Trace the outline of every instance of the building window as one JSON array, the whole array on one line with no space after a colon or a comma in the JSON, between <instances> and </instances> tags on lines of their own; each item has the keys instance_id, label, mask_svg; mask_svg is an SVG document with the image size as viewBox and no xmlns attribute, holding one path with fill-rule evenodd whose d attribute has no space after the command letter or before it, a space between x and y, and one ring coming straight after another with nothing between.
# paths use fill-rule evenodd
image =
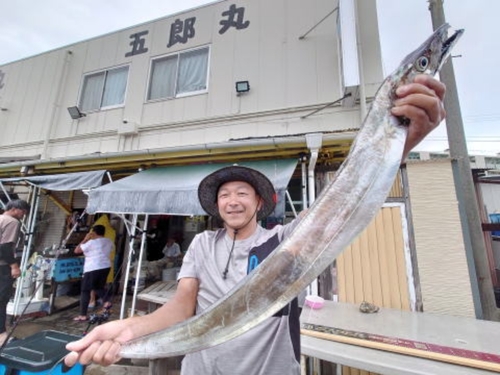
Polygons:
<instances>
[{"instance_id":1,"label":"building window","mask_svg":"<svg viewBox=\"0 0 500 375\"><path fill-rule=\"evenodd\" d=\"M82 112L86 112L98 110L103 108L123 105L125 97L128 75L128 66L89 74L83 77L84 79L80 99L79 106Z\"/></svg>"},{"instance_id":2,"label":"building window","mask_svg":"<svg viewBox=\"0 0 500 375\"><path fill-rule=\"evenodd\" d=\"M487 168L496 169L500 169L500 158L492 157L485 157L485 167Z\"/></svg>"},{"instance_id":3,"label":"building window","mask_svg":"<svg viewBox=\"0 0 500 375\"><path fill-rule=\"evenodd\" d=\"M420 153L418 152L410 152L408 155L407 159L410 160L418 160L422 159L420 157Z\"/></svg>"},{"instance_id":4,"label":"building window","mask_svg":"<svg viewBox=\"0 0 500 375\"><path fill-rule=\"evenodd\" d=\"M206 91L207 87L208 64L209 48L205 47L156 59L152 61L150 79L147 100L154 100L172 98L195 93Z\"/></svg>"},{"instance_id":5,"label":"building window","mask_svg":"<svg viewBox=\"0 0 500 375\"><path fill-rule=\"evenodd\" d=\"M445 159L449 158L449 155L445 153L430 153L430 159Z\"/></svg>"}]
</instances>

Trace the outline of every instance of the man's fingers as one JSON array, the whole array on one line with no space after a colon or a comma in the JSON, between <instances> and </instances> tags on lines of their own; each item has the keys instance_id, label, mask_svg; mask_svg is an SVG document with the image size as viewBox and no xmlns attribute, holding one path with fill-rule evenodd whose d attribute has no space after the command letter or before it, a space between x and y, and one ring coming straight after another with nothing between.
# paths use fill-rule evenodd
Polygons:
<instances>
[{"instance_id":1,"label":"man's fingers","mask_svg":"<svg viewBox=\"0 0 500 375\"><path fill-rule=\"evenodd\" d=\"M397 88L396 93L400 99L409 95L419 93L437 97L441 101L443 101L445 96L446 91L446 87L443 83L428 75L419 75L415 77L413 82L401 86Z\"/></svg>"},{"instance_id":2,"label":"man's fingers","mask_svg":"<svg viewBox=\"0 0 500 375\"><path fill-rule=\"evenodd\" d=\"M79 357L79 354L76 352L70 352L69 355L68 353L64 359L64 362L66 366L71 367L75 365L78 361Z\"/></svg>"},{"instance_id":3,"label":"man's fingers","mask_svg":"<svg viewBox=\"0 0 500 375\"><path fill-rule=\"evenodd\" d=\"M88 336L86 336L81 339L76 341L70 342L66 345L66 349L70 351L79 352L83 350L89 345L91 344L92 340L90 340ZM90 335L92 332L88 334Z\"/></svg>"},{"instance_id":4,"label":"man's fingers","mask_svg":"<svg viewBox=\"0 0 500 375\"><path fill-rule=\"evenodd\" d=\"M446 90L446 86L441 82L428 75L419 75L415 77L414 82L425 86L429 88L434 91L436 95L440 98L441 101L444 100Z\"/></svg>"},{"instance_id":5,"label":"man's fingers","mask_svg":"<svg viewBox=\"0 0 500 375\"><path fill-rule=\"evenodd\" d=\"M99 341L95 341L86 349L80 354L80 357L79 362L83 365L87 365L91 363L95 354L98 350L101 344L101 342Z\"/></svg>"},{"instance_id":6,"label":"man's fingers","mask_svg":"<svg viewBox=\"0 0 500 375\"><path fill-rule=\"evenodd\" d=\"M120 352L121 346L118 342L107 340L102 342L98 341L93 342L90 346L80 352L72 351L64 357L64 362L67 366L71 367L79 362L83 365L87 365L93 362L104 366L108 366L116 362L120 359Z\"/></svg>"},{"instance_id":7,"label":"man's fingers","mask_svg":"<svg viewBox=\"0 0 500 375\"><path fill-rule=\"evenodd\" d=\"M409 105L404 105L402 106L394 107L392 111L393 115L398 116L402 116L410 120L409 125L410 125L409 130L411 132L419 132L423 134L427 134L434 126L430 127L431 121L427 112L421 108ZM431 123L434 124L434 122Z\"/></svg>"},{"instance_id":8,"label":"man's fingers","mask_svg":"<svg viewBox=\"0 0 500 375\"><path fill-rule=\"evenodd\" d=\"M103 342L99 348L95 353L93 357L93 361L101 364L105 366L108 366L116 362L120 359L119 354L121 346L118 342L108 340Z\"/></svg>"},{"instance_id":9,"label":"man's fingers","mask_svg":"<svg viewBox=\"0 0 500 375\"><path fill-rule=\"evenodd\" d=\"M418 118L424 119L426 117L435 127L445 118L445 112L441 101L434 96L433 96L418 93L409 95L395 101L395 105L393 113L395 115L400 115L403 111L406 117L414 120ZM425 115L424 117L421 112L422 110Z\"/></svg>"},{"instance_id":10,"label":"man's fingers","mask_svg":"<svg viewBox=\"0 0 500 375\"><path fill-rule=\"evenodd\" d=\"M90 331L90 332L80 339L72 342L69 342L66 346L66 350L71 351L80 352L84 350L89 346L95 341L101 340L106 336L103 329L104 325L103 326L99 326ZM112 322L106 324L114 324Z\"/></svg>"},{"instance_id":11,"label":"man's fingers","mask_svg":"<svg viewBox=\"0 0 500 375\"><path fill-rule=\"evenodd\" d=\"M426 95L432 97L439 98L436 92L431 88L427 86L417 83L411 83L399 87L396 89L396 93L400 101L401 100L406 99L412 95L419 94Z\"/></svg>"}]
</instances>

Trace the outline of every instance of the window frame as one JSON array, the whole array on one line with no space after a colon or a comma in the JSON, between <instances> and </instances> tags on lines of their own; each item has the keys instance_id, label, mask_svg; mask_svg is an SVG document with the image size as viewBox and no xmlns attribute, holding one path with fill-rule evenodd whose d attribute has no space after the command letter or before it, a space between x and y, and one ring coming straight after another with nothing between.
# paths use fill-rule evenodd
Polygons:
<instances>
[{"instance_id":1,"label":"window frame","mask_svg":"<svg viewBox=\"0 0 500 375\"><path fill-rule=\"evenodd\" d=\"M125 65L120 65L115 67L107 68L83 74L78 100L78 107L82 112L87 113L93 113L105 110L124 107L125 106L128 89L130 74L130 63ZM126 68L126 78L123 99L122 103L103 106L104 95L106 88L106 82L109 72L116 70L123 69ZM97 108L87 109L83 108L82 103L83 96L87 78L93 76L102 75L100 74L104 74L104 79L100 89L99 107Z\"/></svg>"},{"instance_id":2,"label":"window frame","mask_svg":"<svg viewBox=\"0 0 500 375\"><path fill-rule=\"evenodd\" d=\"M500 157L490 156L492 157L486 156L484 160L485 164L485 167L491 169L500 169Z\"/></svg>"},{"instance_id":3,"label":"window frame","mask_svg":"<svg viewBox=\"0 0 500 375\"><path fill-rule=\"evenodd\" d=\"M171 100L186 97L203 94L207 93L209 88L210 57L211 48L210 45L205 45L197 47L175 52L154 57L150 60L148 78L146 87L145 100L146 103L151 103L160 101ZM181 59L181 55L203 49L207 49L207 59L205 77L206 87L205 89L186 92L178 93L177 92L179 76L179 68ZM175 56L176 61L175 68L175 78L174 95L170 96L154 98L150 98L154 66L154 62L166 60Z\"/></svg>"}]
</instances>

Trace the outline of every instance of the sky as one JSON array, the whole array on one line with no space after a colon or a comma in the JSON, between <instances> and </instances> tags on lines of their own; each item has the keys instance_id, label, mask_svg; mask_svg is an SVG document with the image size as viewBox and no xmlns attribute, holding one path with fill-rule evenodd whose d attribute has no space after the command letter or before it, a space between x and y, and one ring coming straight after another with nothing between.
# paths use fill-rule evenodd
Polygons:
<instances>
[{"instance_id":1,"label":"sky","mask_svg":"<svg viewBox=\"0 0 500 375\"><path fill-rule=\"evenodd\" d=\"M57 0L17 0L3 2L0 32L0 65L142 23L213 2L205 0L83 0L79 1ZM446 20L453 28L465 28L465 33L453 51L453 62L462 116L469 154L495 155L500 152L500 104L496 103L500 95L500 75L496 69L500 64L500 40L496 25L500 11L500 0L445 0L444 5ZM377 0L384 70L387 75L396 67L404 56L423 42L432 32L431 17L428 7L428 0ZM431 134L415 149L422 151L443 151L448 149L446 128L443 124ZM338 3L332 0L332 9Z\"/></svg>"}]
</instances>

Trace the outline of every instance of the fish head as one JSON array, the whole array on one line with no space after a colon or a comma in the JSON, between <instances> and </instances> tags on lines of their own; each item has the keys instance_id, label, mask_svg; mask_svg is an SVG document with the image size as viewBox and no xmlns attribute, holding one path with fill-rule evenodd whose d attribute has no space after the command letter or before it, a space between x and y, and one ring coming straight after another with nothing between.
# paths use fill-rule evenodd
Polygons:
<instances>
[{"instance_id":1,"label":"fish head","mask_svg":"<svg viewBox=\"0 0 500 375\"><path fill-rule=\"evenodd\" d=\"M405 57L394 74L396 80L402 83L407 83L413 81L414 77L419 74L427 74L434 75L438 72L449 57L453 48L463 34L463 29L456 30L451 36L448 36L449 24L445 23L438 28L434 32L429 38L410 54Z\"/></svg>"}]
</instances>

